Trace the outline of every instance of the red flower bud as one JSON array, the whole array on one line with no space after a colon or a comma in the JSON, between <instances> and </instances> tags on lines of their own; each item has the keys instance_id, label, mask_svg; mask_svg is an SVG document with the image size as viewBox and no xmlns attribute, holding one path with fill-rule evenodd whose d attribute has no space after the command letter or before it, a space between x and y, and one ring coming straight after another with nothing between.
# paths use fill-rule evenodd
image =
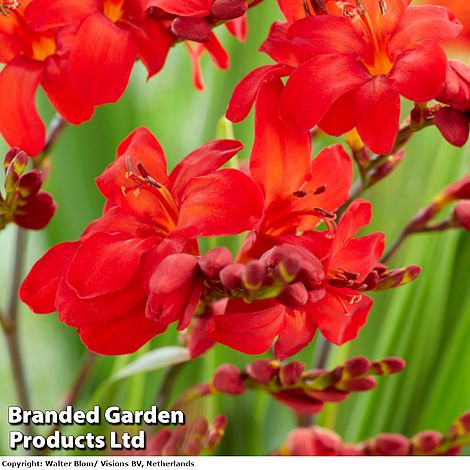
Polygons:
<instances>
[{"instance_id":1,"label":"red flower bud","mask_svg":"<svg viewBox=\"0 0 470 470\"><path fill-rule=\"evenodd\" d=\"M434 122L444 138L452 145L459 147L461 147L465 145L469 138L470 132L470 117L465 114L464 113L450 107L445 107L436 112L434 118Z\"/></svg>"},{"instance_id":2,"label":"red flower bud","mask_svg":"<svg viewBox=\"0 0 470 470\"><path fill-rule=\"evenodd\" d=\"M316 390L308 392L308 395L322 402L327 402L338 403L343 401L349 396L349 392L340 391L333 388L327 388L327 389L319 391Z\"/></svg>"},{"instance_id":3,"label":"red flower bud","mask_svg":"<svg viewBox=\"0 0 470 470\"><path fill-rule=\"evenodd\" d=\"M439 193L435 199L439 205L446 204L454 200L463 199L470 199L470 173L465 176L459 180L447 186L444 190Z\"/></svg>"},{"instance_id":4,"label":"red flower bud","mask_svg":"<svg viewBox=\"0 0 470 470\"><path fill-rule=\"evenodd\" d=\"M14 218L14 222L18 225L24 228L34 230L39 230L48 225L54 214L57 207L51 195L46 192L39 192L37 195L27 202L24 206L20 207L15 211Z\"/></svg>"},{"instance_id":5,"label":"red flower bud","mask_svg":"<svg viewBox=\"0 0 470 470\"><path fill-rule=\"evenodd\" d=\"M265 265L261 262L257 260L251 260L246 266L242 278L243 284L246 289L250 291L255 291L259 289L263 284L266 274L266 269Z\"/></svg>"},{"instance_id":6,"label":"red flower bud","mask_svg":"<svg viewBox=\"0 0 470 470\"><path fill-rule=\"evenodd\" d=\"M219 276L220 271L226 266L232 263L232 254L227 248L223 247L219 247L211 250L201 257L199 261L199 265L206 278L212 281L217 280Z\"/></svg>"},{"instance_id":7,"label":"red flower bud","mask_svg":"<svg viewBox=\"0 0 470 470\"><path fill-rule=\"evenodd\" d=\"M241 283L241 278L245 270L245 266L236 262L235 264L231 264L227 266L221 270L219 276L222 283L225 288L229 290L239 290Z\"/></svg>"},{"instance_id":8,"label":"red flower bud","mask_svg":"<svg viewBox=\"0 0 470 470\"><path fill-rule=\"evenodd\" d=\"M422 268L416 265L412 265L403 268L391 270L386 272L382 274L374 290L378 291L383 290L400 287L409 283L413 281L421 274Z\"/></svg>"},{"instance_id":9,"label":"red flower bud","mask_svg":"<svg viewBox=\"0 0 470 470\"><path fill-rule=\"evenodd\" d=\"M349 378L353 378L362 375L366 372L371 368L371 363L368 358L362 357L358 357L349 360L345 362L344 366L344 371Z\"/></svg>"},{"instance_id":10,"label":"red flower bud","mask_svg":"<svg viewBox=\"0 0 470 470\"><path fill-rule=\"evenodd\" d=\"M24 174L19 178L18 185L18 191L21 197L26 199L35 195L39 192L43 182L41 172L38 170L33 170Z\"/></svg>"},{"instance_id":11,"label":"red flower bud","mask_svg":"<svg viewBox=\"0 0 470 470\"><path fill-rule=\"evenodd\" d=\"M465 200L458 202L454 209L454 218L458 223L461 227L462 226L465 230L470 231L470 201Z\"/></svg>"},{"instance_id":12,"label":"red flower bud","mask_svg":"<svg viewBox=\"0 0 470 470\"><path fill-rule=\"evenodd\" d=\"M233 19L243 16L247 10L248 6L246 0L214 0L211 7L211 15L216 19L224 20Z\"/></svg>"},{"instance_id":13,"label":"red flower bud","mask_svg":"<svg viewBox=\"0 0 470 470\"><path fill-rule=\"evenodd\" d=\"M224 364L217 369L212 382L215 388L220 392L234 395L241 394L245 391L245 387L243 383L241 374L238 368L231 364Z\"/></svg>"},{"instance_id":14,"label":"red flower bud","mask_svg":"<svg viewBox=\"0 0 470 470\"><path fill-rule=\"evenodd\" d=\"M439 432L430 430L428 431L424 431L417 434L412 438L412 442L413 448L417 451L421 453L426 453L430 452L438 447L442 441L443 437Z\"/></svg>"},{"instance_id":15,"label":"red flower bud","mask_svg":"<svg viewBox=\"0 0 470 470\"><path fill-rule=\"evenodd\" d=\"M279 377L282 385L292 385L296 384L301 377L303 372L305 368L304 364L298 361L293 361L280 368Z\"/></svg>"},{"instance_id":16,"label":"red flower bud","mask_svg":"<svg viewBox=\"0 0 470 470\"><path fill-rule=\"evenodd\" d=\"M220 442L224 435L227 424L227 419L225 416L219 415L213 421L209 427L207 432L206 437L205 449L209 450L213 450Z\"/></svg>"},{"instance_id":17,"label":"red flower bud","mask_svg":"<svg viewBox=\"0 0 470 470\"><path fill-rule=\"evenodd\" d=\"M437 98L436 100L449 105L456 110L465 111L470 109L470 67L469 67L461 61L449 60L448 65L445 87L442 93Z\"/></svg>"},{"instance_id":18,"label":"red flower bud","mask_svg":"<svg viewBox=\"0 0 470 470\"><path fill-rule=\"evenodd\" d=\"M276 361L267 360L263 359L258 359L249 364L246 368L246 372L250 378L257 382L268 384L278 372L279 370L279 363Z\"/></svg>"},{"instance_id":19,"label":"red flower bud","mask_svg":"<svg viewBox=\"0 0 470 470\"><path fill-rule=\"evenodd\" d=\"M376 375L388 375L397 373L402 371L406 367L406 363L404 359L397 357L392 357L390 358L385 358L379 361L373 363L372 368Z\"/></svg>"},{"instance_id":20,"label":"red flower bud","mask_svg":"<svg viewBox=\"0 0 470 470\"><path fill-rule=\"evenodd\" d=\"M193 17L178 17L171 23L171 32L177 37L185 40L189 40L197 42L206 42L210 39L212 32L209 24L205 18Z\"/></svg>"},{"instance_id":21,"label":"red flower bud","mask_svg":"<svg viewBox=\"0 0 470 470\"><path fill-rule=\"evenodd\" d=\"M410 454L411 446L410 441L405 437L401 435L397 434L387 434L385 433L378 436L375 441L375 449L379 455L388 456L405 456Z\"/></svg>"},{"instance_id":22,"label":"red flower bud","mask_svg":"<svg viewBox=\"0 0 470 470\"><path fill-rule=\"evenodd\" d=\"M338 388L345 391L367 391L372 389L377 386L377 381L372 377L363 377L363 378L352 380L348 380L338 385Z\"/></svg>"},{"instance_id":23,"label":"red flower bud","mask_svg":"<svg viewBox=\"0 0 470 470\"><path fill-rule=\"evenodd\" d=\"M299 308L305 306L309 298L309 295L306 288L303 283L297 282L298 283L288 285L278 297L278 300L284 305L291 308Z\"/></svg>"}]
</instances>

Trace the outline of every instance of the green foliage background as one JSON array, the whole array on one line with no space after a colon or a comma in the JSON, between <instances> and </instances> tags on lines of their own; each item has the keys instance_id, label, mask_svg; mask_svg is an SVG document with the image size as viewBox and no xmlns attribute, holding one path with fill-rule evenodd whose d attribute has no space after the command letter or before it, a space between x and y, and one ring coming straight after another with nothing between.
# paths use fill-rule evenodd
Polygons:
<instances>
[{"instance_id":1,"label":"green foliage background","mask_svg":"<svg viewBox=\"0 0 470 470\"><path fill-rule=\"evenodd\" d=\"M331 367L350 357L363 354L375 360L388 355L403 356L409 364L405 372L397 376L383 378L375 391L356 395L339 405L328 405L317 422L334 428L350 443L382 432L399 432L409 435L428 428L444 431L458 415L470 408L470 291L469 287L470 235L461 231L415 236L392 262L393 266L419 263L424 269L422 276L412 285L378 295L368 324L354 343L335 350L330 360ZM91 220L101 214L103 201L93 181L113 159L116 146L135 127L145 125L153 131L164 147L171 167L194 148L214 137L218 119L223 115L234 85L251 69L270 60L257 51L273 20L281 18L274 1L265 1L251 12L249 42L241 45L219 28L233 62L228 73L215 69L206 57L204 72L207 88L202 94L192 88L188 56L182 44L175 47L163 72L146 83L145 70L137 64L128 90L119 103L98 109L94 118L82 127L67 127L55 151L47 189L53 193L59 205L58 214L45 232L30 234L28 249L29 266L52 244L77 237ZM389 242L396 237L410 217L444 186L469 171L470 146L462 150L449 147L433 128L417 135L409 146L406 159L391 177L365 194L374 203L374 218L370 229L384 231ZM34 316L23 306L20 313L21 338L34 409L58 408L83 359L85 351L74 331L58 322L55 315ZM261 393L249 392L242 396L209 398L198 402L193 412L210 418L221 413L228 416L229 427L218 453L232 455L264 455L278 446L296 423L294 414ZM176 343L176 335L173 329L132 356L113 358L100 358L78 405L85 409L95 404L115 404L127 409L142 409L151 405L163 376L163 371L141 374L114 384L106 383L108 377L147 350ZM218 345L204 357L185 367L174 387L174 396L192 384L209 379L217 366L228 361L242 366L252 359ZM7 446L7 406L16 403L4 339L0 338L0 456L11 453ZM4 308L7 300L15 227L0 232L0 305ZM252 122L251 118L235 127L236 136L247 145L242 157L248 158L252 140ZM315 349L314 343L298 356L311 365ZM44 117L49 120L54 114L42 96L39 106ZM66 434L79 431L65 428Z\"/></svg>"}]
</instances>

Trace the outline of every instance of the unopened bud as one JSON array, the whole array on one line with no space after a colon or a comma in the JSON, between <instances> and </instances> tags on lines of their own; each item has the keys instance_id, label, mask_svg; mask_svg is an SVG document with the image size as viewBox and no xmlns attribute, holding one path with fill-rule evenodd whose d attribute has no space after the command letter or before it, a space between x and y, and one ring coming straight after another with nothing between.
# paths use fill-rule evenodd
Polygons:
<instances>
[{"instance_id":1,"label":"unopened bud","mask_svg":"<svg viewBox=\"0 0 470 470\"><path fill-rule=\"evenodd\" d=\"M338 390L332 387L324 390L312 390L308 392L309 396L310 396L322 402L338 403L343 401L349 396L349 392L343 391Z\"/></svg>"},{"instance_id":2,"label":"unopened bud","mask_svg":"<svg viewBox=\"0 0 470 470\"><path fill-rule=\"evenodd\" d=\"M219 391L223 393L230 394L234 395L243 393L245 389L242 379L241 374L238 368L231 364L224 364L217 369L212 382L215 388Z\"/></svg>"},{"instance_id":3,"label":"unopened bud","mask_svg":"<svg viewBox=\"0 0 470 470\"><path fill-rule=\"evenodd\" d=\"M22 198L26 198L31 197L38 193L43 183L41 171L37 170L31 170L21 176L18 183L18 192Z\"/></svg>"},{"instance_id":4,"label":"unopened bud","mask_svg":"<svg viewBox=\"0 0 470 470\"><path fill-rule=\"evenodd\" d=\"M389 271L383 274L380 279L375 288L376 291L378 291L400 287L409 283L413 281L421 274L422 268L416 265L412 265L406 267Z\"/></svg>"},{"instance_id":5,"label":"unopened bud","mask_svg":"<svg viewBox=\"0 0 470 470\"><path fill-rule=\"evenodd\" d=\"M246 266L243 274L242 275L242 279L244 287L249 291L258 291L263 284L266 274L266 269L265 265L261 262L257 260L251 260Z\"/></svg>"},{"instance_id":6,"label":"unopened bud","mask_svg":"<svg viewBox=\"0 0 470 470\"><path fill-rule=\"evenodd\" d=\"M287 256L278 264L276 272L284 282L289 283L293 282L299 272L301 265L301 261L299 257L295 255L290 255L292 256Z\"/></svg>"},{"instance_id":7,"label":"unopened bud","mask_svg":"<svg viewBox=\"0 0 470 470\"><path fill-rule=\"evenodd\" d=\"M379 375L389 375L401 372L406 366L406 362L404 359L397 357L392 357L390 358L385 358L372 364L372 368L374 372L374 374Z\"/></svg>"},{"instance_id":8,"label":"unopened bud","mask_svg":"<svg viewBox=\"0 0 470 470\"><path fill-rule=\"evenodd\" d=\"M299 308L305 306L309 298L307 290L303 283L297 282L298 283L288 285L278 297L279 302L288 307L293 308Z\"/></svg>"},{"instance_id":9,"label":"unopened bud","mask_svg":"<svg viewBox=\"0 0 470 470\"><path fill-rule=\"evenodd\" d=\"M179 38L203 43L209 41L211 34L211 29L209 24L205 18L195 17L178 17L171 23L171 30L174 35Z\"/></svg>"},{"instance_id":10,"label":"unopened bud","mask_svg":"<svg viewBox=\"0 0 470 470\"><path fill-rule=\"evenodd\" d=\"M227 424L227 419L225 416L219 415L214 420L209 427L207 434L205 448L207 450L212 450L219 444L222 439L224 435Z\"/></svg>"},{"instance_id":11,"label":"unopened bud","mask_svg":"<svg viewBox=\"0 0 470 470\"><path fill-rule=\"evenodd\" d=\"M247 10L248 6L246 0L214 0L211 7L211 15L216 19L221 20L225 20L234 19L243 16Z\"/></svg>"},{"instance_id":12,"label":"unopened bud","mask_svg":"<svg viewBox=\"0 0 470 470\"><path fill-rule=\"evenodd\" d=\"M276 361L262 359L258 359L249 364L246 368L246 372L250 378L257 382L266 384L269 383L278 372L281 365Z\"/></svg>"},{"instance_id":13,"label":"unopened bud","mask_svg":"<svg viewBox=\"0 0 470 470\"><path fill-rule=\"evenodd\" d=\"M344 375L348 378L354 378L362 375L370 369L372 365L368 358L362 357L358 357L349 360L345 362L344 366Z\"/></svg>"},{"instance_id":14,"label":"unopened bud","mask_svg":"<svg viewBox=\"0 0 470 470\"><path fill-rule=\"evenodd\" d=\"M377 386L377 381L372 377L363 377L358 379L352 380L348 380L340 383L335 386L341 390L350 392L355 391L359 392L360 391L367 391L372 389Z\"/></svg>"},{"instance_id":15,"label":"unopened bud","mask_svg":"<svg viewBox=\"0 0 470 470\"><path fill-rule=\"evenodd\" d=\"M219 274L220 279L224 287L229 290L232 291L240 289L241 283L241 279L245 269L244 265L237 263L231 264L222 269Z\"/></svg>"},{"instance_id":16,"label":"unopened bud","mask_svg":"<svg viewBox=\"0 0 470 470\"><path fill-rule=\"evenodd\" d=\"M399 434L387 434L385 433L378 436L375 441L375 446L376 450L379 455L388 456L404 456L409 455L411 449L411 445L409 440L405 437Z\"/></svg>"},{"instance_id":17,"label":"unopened bud","mask_svg":"<svg viewBox=\"0 0 470 470\"><path fill-rule=\"evenodd\" d=\"M455 221L462 227L466 230L470 231L470 200L463 200L458 202L454 209L454 213L453 216Z\"/></svg>"},{"instance_id":18,"label":"unopened bud","mask_svg":"<svg viewBox=\"0 0 470 470\"><path fill-rule=\"evenodd\" d=\"M415 435L411 440L414 450L420 453L424 453L431 452L439 446L442 441L443 437L439 432L430 430L421 432Z\"/></svg>"},{"instance_id":19,"label":"unopened bud","mask_svg":"<svg viewBox=\"0 0 470 470\"><path fill-rule=\"evenodd\" d=\"M453 424L449 432L450 436L454 438L467 437L470 433L470 410L457 419Z\"/></svg>"},{"instance_id":20,"label":"unopened bud","mask_svg":"<svg viewBox=\"0 0 470 470\"><path fill-rule=\"evenodd\" d=\"M470 118L464 113L450 107L444 107L436 112L434 116L434 123L444 138L452 145L458 147L464 146L468 140L470 133Z\"/></svg>"},{"instance_id":21,"label":"unopened bud","mask_svg":"<svg viewBox=\"0 0 470 470\"><path fill-rule=\"evenodd\" d=\"M297 383L301 377L303 372L305 368L304 364L298 361L293 361L280 368L279 375L281 384L286 385L293 385Z\"/></svg>"},{"instance_id":22,"label":"unopened bud","mask_svg":"<svg viewBox=\"0 0 470 470\"><path fill-rule=\"evenodd\" d=\"M204 274L206 278L212 281L219 279L219 274L221 270L232 262L232 254L227 248L223 247L218 247L211 250L204 255L199 259L199 265Z\"/></svg>"},{"instance_id":23,"label":"unopened bud","mask_svg":"<svg viewBox=\"0 0 470 470\"><path fill-rule=\"evenodd\" d=\"M448 186L436 196L435 200L438 204L443 205L447 204L453 200L464 199L470 199L470 173L465 176L459 180L453 183Z\"/></svg>"}]
</instances>

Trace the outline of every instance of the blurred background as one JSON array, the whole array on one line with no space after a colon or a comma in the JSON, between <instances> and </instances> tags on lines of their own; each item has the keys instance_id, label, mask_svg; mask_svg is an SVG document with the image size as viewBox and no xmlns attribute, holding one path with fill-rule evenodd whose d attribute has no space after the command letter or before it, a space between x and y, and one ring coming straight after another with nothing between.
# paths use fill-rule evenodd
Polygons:
<instances>
[{"instance_id":1,"label":"blurred background","mask_svg":"<svg viewBox=\"0 0 470 470\"><path fill-rule=\"evenodd\" d=\"M351 443L385 432L397 432L409 435L428 428L446 431L454 419L470 407L470 290L469 286L470 234L456 230L448 233L419 235L409 240L390 265L418 264L425 268L421 277L409 286L376 295L376 303L368 323L355 342L334 350L329 365L333 367L351 356L364 355L374 360L397 355L406 359L408 366L400 375L382 378L376 391L355 395L340 405L328 405L316 421L335 430ZM53 244L78 237L89 222L100 215L103 201L93 181L113 159L116 145L136 127L144 124L157 136L166 152L170 168L194 148L215 137L218 120L224 114L232 89L246 73L258 65L269 62L269 58L257 51L271 24L280 14L274 1L265 1L250 12L250 32L247 44L240 44L219 27L218 35L229 51L232 63L229 71L219 71L205 58L203 66L207 91L200 93L193 89L187 51L181 44L174 48L162 73L147 82L144 68L137 63L129 89L119 103L98 109L93 119L81 127L67 126L55 150L47 188L54 196L59 206L57 214L46 231L29 234L28 268ZM385 181L363 195L374 204L374 221L368 231L377 230L385 232L389 243L395 239L409 219L443 187L469 171L470 147L456 149L447 144L433 128L419 133L408 147L407 156L396 172ZM33 407L37 409L58 409L85 357L85 350L74 330L59 323L55 315L35 316L23 306L20 313L21 344L24 354ZM219 414L227 415L229 426L217 453L228 455L264 455L278 447L296 423L295 414L262 393L248 392L241 396L206 398L198 402L193 411L210 419ZM165 371L141 373L119 382L107 379L148 350L177 343L175 329L171 329L131 356L99 358L77 406L84 410L96 404L103 406L116 405L126 409L145 409L152 404ZM219 365L229 361L242 367L253 359L218 345L182 370L173 388L173 398L190 385L208 380ZM7 406L16 402L4 338L0 336L0 455L10 454L7 444ZM15 226L0 233L0 305L5 308L11 272ZM251 117L235 128L235 136L246 144L242 159L249 156L253 136ZM315 348L314 342L295 358L312 365ZM44 98L39 96L40 112L48 122L54 114ZM316 142L317 150L332 141L324 139ZM65 433L75 432L67 426Z\"/></svg>"}]
</instances>

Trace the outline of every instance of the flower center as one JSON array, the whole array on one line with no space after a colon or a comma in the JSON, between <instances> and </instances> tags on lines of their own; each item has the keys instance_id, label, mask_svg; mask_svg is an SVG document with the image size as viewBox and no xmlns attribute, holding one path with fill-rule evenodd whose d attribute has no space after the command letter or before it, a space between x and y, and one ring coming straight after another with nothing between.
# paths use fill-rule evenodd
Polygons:
<instances>
[{"instance_id":1,"label":"flower center","mask_svg":"<svg viewBox=\"0 0 470 470\"><path fill-rule=\"evenodd\" d=\"M121 20L123 16L124 12L124 0L104 0L103 7L103 12L106 17L111 21L115 23Z\"/></svg>"}]
</instances>

